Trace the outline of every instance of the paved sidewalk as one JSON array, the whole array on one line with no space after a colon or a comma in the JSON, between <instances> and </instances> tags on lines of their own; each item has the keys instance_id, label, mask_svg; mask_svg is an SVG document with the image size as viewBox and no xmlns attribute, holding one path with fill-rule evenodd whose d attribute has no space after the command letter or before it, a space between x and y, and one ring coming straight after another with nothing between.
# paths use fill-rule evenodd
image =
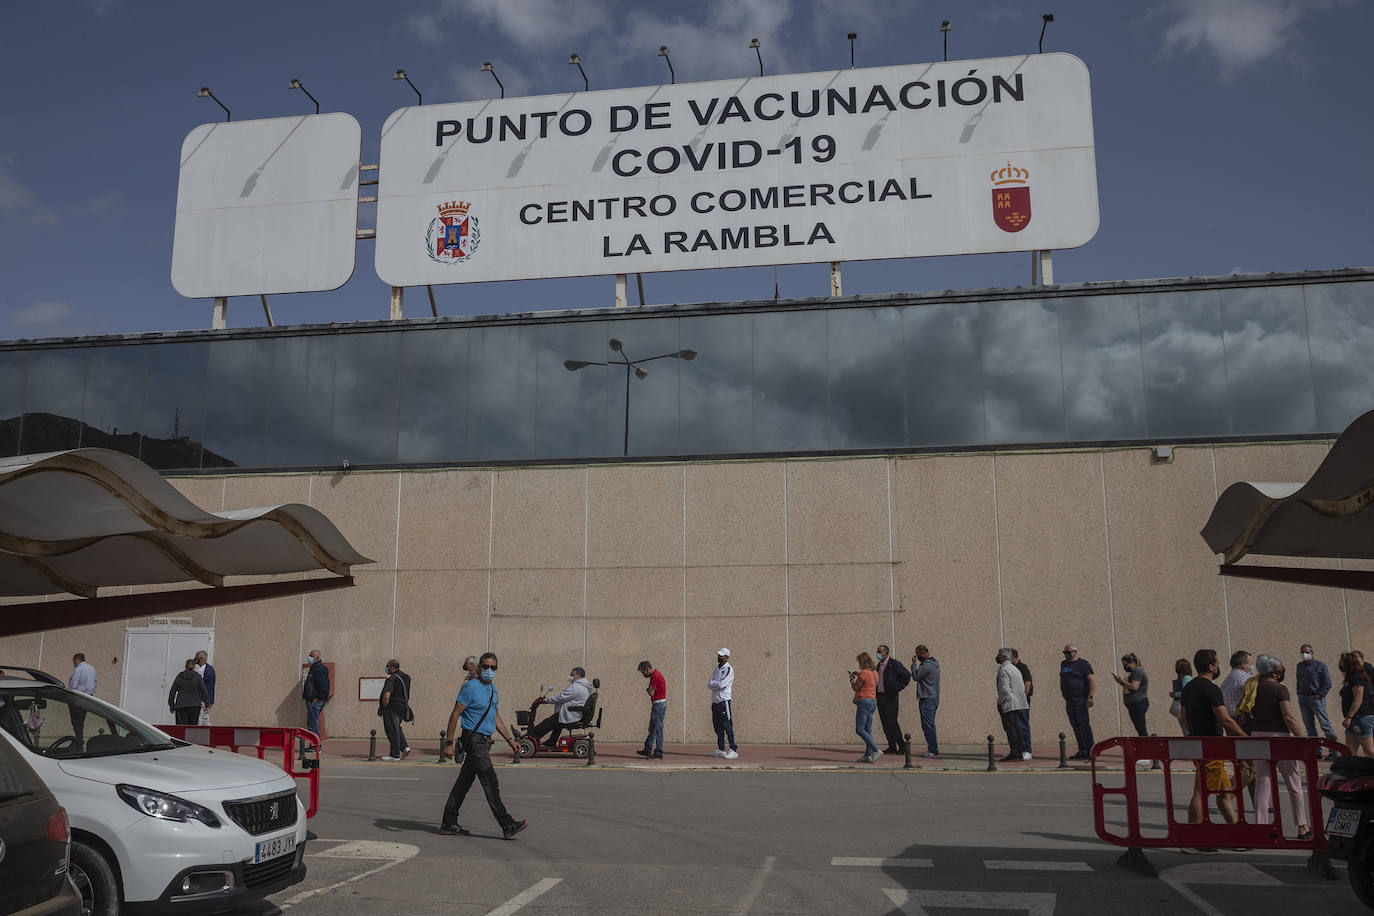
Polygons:
<instances>
[{"instance_id":1,"label":"paved sidewalk","mask_svg":"<svg viewBox=\"0 0 1374 916\"><path fill-rule=\"evenodd\" d=\"M884 754L875 764L861 763L862 745L741 745L738 759L728 760L712 755L714 745L704 744L687 745L667 744L664 759L648 760L635 753L642 745L596 743L594 766L669 769L860 769L905 768L905 756ZM988 748L963 745L942 750L941 758L920 758L921 746L914 749L911 768L932 771L988 772ZM1032 761L1000 761L1006 747L999 745L994 749L997 772L1087 772L1092 768L1085 762L1069 761L1061 771L1058 747L1035 747ZM369 743L366 739L326 739L322 756L324 760L368 761ZM411 737L412 752L404 762L438 764L438 738L418 739ZM587 764L566 754L539 754L532 758L522 758L520 766L582 766ZM511 764L512 756L498 739L491 758L498 764ZM386 754L386 742L379 734L377 760Z\"/></svg>"}]
</instances>

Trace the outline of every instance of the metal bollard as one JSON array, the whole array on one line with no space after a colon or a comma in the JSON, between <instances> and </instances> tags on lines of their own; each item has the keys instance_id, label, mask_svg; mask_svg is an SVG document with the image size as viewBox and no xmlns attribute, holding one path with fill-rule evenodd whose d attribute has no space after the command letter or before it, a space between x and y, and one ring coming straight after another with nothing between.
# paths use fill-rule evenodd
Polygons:
<instances>
[{"instance_id":1,"label":"metal bollard","mask_svg":"<svg viewBox=\"0 0 1374 916\"><path fill-rule=\"evenodd\" d=\"M905 744L905 759L904 768L908 769L913 768L911 745L912 737L910 733L904 734Z\"/></svg>"},{"instance_id":2,"label":"metal bollard","mask_svg":"<svg viewBox=\"0 0 1374 916\"><path fill-rule=\"evenodd\" d=\"M377 732L375 728L370 731L370 738L368 760L373 762L376 758L376 750Z\"/></svg>"},{"instance_id":3,"label":"metal bollard","mask_svg":"<svg viewBox=\"0 0 1374 916\"><path fill-rule=\"evenodd\" d=\"M1162 762L1159 758L1154 758L1152 761L1151 770L1163 770ZM1151 733L1151 738L1158 738L1157 733Z\"/></svg>"},{"instance_id":4,"label":"metal bollard","mask_svg":"<svg viewBox=\"0 0 1374 916\"><path fill-rule=\"evenodd\" d=\"M441 729L439 736L439 749L438 758L440 763L443 762L446 754L447 742L447 734L446 729Z\"/></svg>"},{"instance_id":5,"label":"metal bollard","mask_svg":"<svg viewBox=\"0 0 1374 916\"><path fill-rule=\"evenodd\" d=\"M1058 768L1068 768L1066 744L1066 734L1062 732L1059 735L1059 763Z\"/></svg>"},{"instance_id":6,"label":"metal bollard","mask_svg":"<svg viewBox=\"0 0 1374 916\"><path fill-rule=\"evenodd\" d=\"M995 742L994 736L988 734L987 741L987 758L988 760L987 771L992 772L997 770L997 766L995 760L994 742Z\"/></svg>"},{"instance_id":7,"label":"metal bollard","mask_svg":"<svg viewBox=\"0 0 1374 916\"><path fill-rule=\"evenodd\" d=\"M594 733L588 733L588 747L589 751L586 765L589 766L593 765L595 761L595 740Z\"/></svg>"}]
</instances>

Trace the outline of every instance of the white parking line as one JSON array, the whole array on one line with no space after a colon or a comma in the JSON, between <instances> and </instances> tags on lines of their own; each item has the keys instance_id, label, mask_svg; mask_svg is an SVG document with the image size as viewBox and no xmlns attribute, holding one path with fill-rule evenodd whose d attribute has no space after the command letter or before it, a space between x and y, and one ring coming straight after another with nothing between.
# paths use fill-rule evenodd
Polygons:
<instances>
[{"instance_id":1,"label":"white parking line","mask_svg":"<svg viewBox=\"0 0 1374 916\"><path fill-rule=\"evenodd\" d=\"M326 886L305 891L295 895L278 905L282 911L310 898L364 878L399 864L418 854L419 848L414 845L379 841L315 840L315 843L337 843L341 845L318 852L307 854L306 858L351 858L369 860L382 860L380 865L363 871L348 878Z\"/></svg>"},{"instance_id":2,"label":"white parking line","mask_svg":"<svg viewBox=\"0 0 1374 916\"><path fill-rule=\"evenodd\" d=\"M883 889L886 896L907 916L930 916L926 907L957 909L991 909L995 910L1026 911L1029 916L1053 916L1057 898L1054 893L941 891L894 889Z\"/></svg>"},{"instance_id":3,"label":"white parking line","mask_svg":"<svg viewBox=\"0 0 1374 916\"><path fill-rule=\"evenodd\" d=\"M991 870L1028 870L1051 871L1093 871L1092 867L1088 863L1079 861L1063 861L1003 860L983 860L984 867Z\"/></svg>"},{"instance_id":4,"label":"white parking line","mask_svg":"<svg viewBox=\"0 0 1374 916\"><path fill-rule=\"evenodd\" d=\"M762 866L756 873L748 888L732 910L732 914L744 914L748 913L766 881L776 862L776 856L767 856L764 861Z\"/></svg>"},{"instance_id":5,"label":"white parking line","mask_svg":"<svg viewBox=\"0 0 1374 916\"><path fill-rule=\"evenodd\" d=\"M908 868L933 868L933 860L926 858L879 858L857 857L833 857L830 864L834 866L879 867Z\"/></svg>"},{"instance_id":6,"label":"white parking line","mask_svg":"<svg viewBox=\"0 0 1374 916\"><path fill-rule=\"evenodd\" d=\"M486 916L509 916L537 898L560 882L563 879L550 877L541 880L502 905L490 911Z\"/></svg>"}]
</instances>

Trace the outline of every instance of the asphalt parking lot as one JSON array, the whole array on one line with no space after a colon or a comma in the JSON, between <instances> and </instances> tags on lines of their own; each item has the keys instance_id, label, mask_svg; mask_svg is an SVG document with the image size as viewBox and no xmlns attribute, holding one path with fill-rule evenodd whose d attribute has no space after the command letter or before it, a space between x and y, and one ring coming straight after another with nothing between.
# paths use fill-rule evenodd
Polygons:
<instances>
[{"instance_id":1,"label":"asphalt parking lot","mask_svg":"<svg viewBox=\"0 0 1374 916\"><path fill-rule=\"evenodd\" d=\"M502 766L499 771L505 802L515 817L530 819L530 827L513 841L504 841L476 785L460 815L473 837L438 836L438 816L457 769L452 764L330 761L322 777L321 810L310 823L307 879L251 912L304 914L447 913L845 913L859 911L914 914L1027 913L1034 915L1195 913L1217 916L1290 908L1316 913L1360 910L1343 877L1327 881L1305 867L1305 853L1256 851L1201 858L1164 850L1149 853L1161 876L1151 879L1116 865L1121 850L1097 839L1092 828L1089 775L1079 772L974 774L891 770L794 771Z\"/></svg>"}]
</instances>

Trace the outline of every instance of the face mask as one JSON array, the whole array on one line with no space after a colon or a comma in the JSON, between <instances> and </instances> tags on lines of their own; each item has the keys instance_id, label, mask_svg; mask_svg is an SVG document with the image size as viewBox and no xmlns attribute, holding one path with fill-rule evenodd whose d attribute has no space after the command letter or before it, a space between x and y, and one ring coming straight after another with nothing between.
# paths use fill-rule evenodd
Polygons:
<instances>
[{"instance_id":1,"label":"face mask","mask_svg":"<svg viewBox=\"0 0 1374 916\"><path fill-rule=\"evenodd\" d=\"M1301 658L1305 661L1310 661L1313 657L1311 653L1307 652L1301 653Z\"/></svg>"},{"instance_id":2,"label":"face mask","mask_svg":"<svg viewBox=\"0 0 1374 916\"><path fill-rule=\"evenodd\" d=\"M879 662L883 661L885 657L883 653L877 651L876 657Z\"/></svg>"},{"instance_id":3,"label":"face mask","mask_svg":"<svg viewBox=\"0 0 1374 916\"><path fill-rule=\"evenodd\" d=\"M570 683L574 683L576 679L576 677L572 675L571 674L568 678L568 682Z\"/></svg>"},{"instance_id":4,"label":"face mask","mask_svg":"<svg viewBox=\"0 0 1374 916\"><path fill-rule=\"evenodd\" d=\"M305 664L313 664L316 660L312 657L305 657Z\"/></svg>"},{"instance_id":5,"label":"face mask","mask_svg":"<svg viewBox=\"0 0 1374 916\"><path fill-rule=\"evenodd\" d=\"M495 676L496 672L489 669L484 669L480 671L480 678L484 683L488 683L492 682Z\"/></svg>"}]
</instances>

